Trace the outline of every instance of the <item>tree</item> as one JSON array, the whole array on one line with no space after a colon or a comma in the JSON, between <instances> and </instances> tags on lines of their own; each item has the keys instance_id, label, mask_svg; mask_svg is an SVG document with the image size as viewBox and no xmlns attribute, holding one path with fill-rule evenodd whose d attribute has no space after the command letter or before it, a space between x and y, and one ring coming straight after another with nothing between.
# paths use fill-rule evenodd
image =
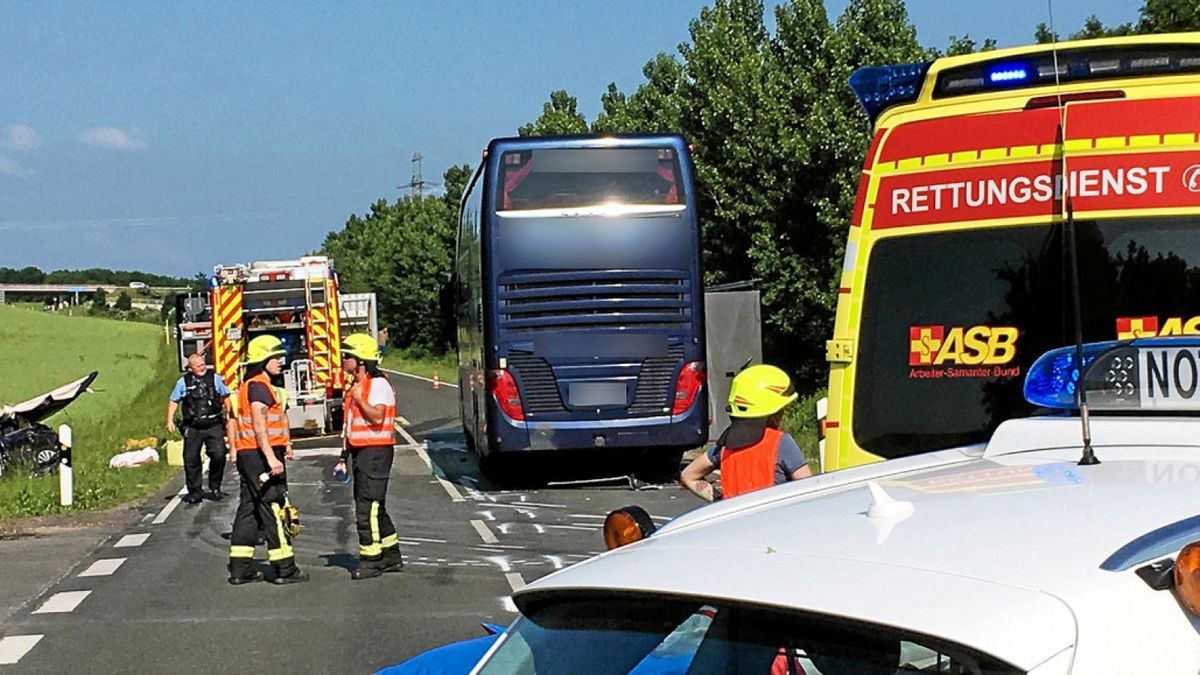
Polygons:
<instances>
[{"instance_id":1,"label":"tree","mask_svg":"<svg viewBox=\"0 0 1200 675\"><path fill-rule=\"evenodd\" d=\"M1145 0L1140 10L1140 17L1136 27L1137 33L1156 33L1193 31L1200 30L1200 5L1193 0Z\"/></svg>"},{"instance_id":2,"label":"tree","mask_svg":"<svg viewBox=\"0 0 1200 675\"><path fill-rule=\"evenodd\" d=\"M518 131L520 136L537 136L587 133L588 127L585 117L577 111L578 103L577 99L564 90L556 90L551 92L549 101L543 105L543 111L540 117L532 123L521 126Z\"/></svg>"},{"instance_id":3,"label":"tree","mask_svg":"<svg viewBox=\"0 0 1200 675\"><path fill-rule=\"evenodd\" d=\"M978 52L986 52L995 50L997 46L996 40L992 38L985 38L983 45L980 47L968 34L961 37L951 35L949 41L949 46L944 54L944 56L955 56L970 54ZM935 50L931 50L934 52L933 57L939 57L943 55Z\"/></svg>"},{"instance_id":4,"label":"tree","mask_svg":"<svg viewBox=\"0 0 1200 675\"><path fill-rule=\"evenodd\" d=\"M122 291L118 296L113 306L114 310L124 311L128 311L132 309L132 300L128 292Z\"/></svg>"},{"instance_id":5,"label":"tree","mask_svg":"<svg viewBox=\"0 0 1200 675\"><path fill-rule=\"evenodd\" d=\"M443 173L443 184L445 191L443 198L456 217L459 205L473 174L472 168L466 164L452 166Z\"/></svg>"}]
</instances>

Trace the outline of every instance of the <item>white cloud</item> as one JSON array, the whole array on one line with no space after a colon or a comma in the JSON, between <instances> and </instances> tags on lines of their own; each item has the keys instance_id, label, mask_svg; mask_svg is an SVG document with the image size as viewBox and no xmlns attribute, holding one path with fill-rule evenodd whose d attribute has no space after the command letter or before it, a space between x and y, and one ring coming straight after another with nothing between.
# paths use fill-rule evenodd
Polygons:
<instances>
[{"instance_id":1,"label":"white cloud","mask_svg":"<svg viewBox=\"0 0 1200 675\"><path fill-rule=\"evenodd\" d=\"M84 130L77 135L78 140L88 145L109 149L124 150L138 150L146 148L147 144L136 130L113 127L93 127Z\"/></svg>"},{"instance_id":2,"label":"white cloud","mask_svg":"<svg viewBox=\"0 0 1200 675\"><path fill-rule=\"evenodd\" d=\"M5 175L23 178L28 177L33 175L33 171L25 168L16 162L4 156L0 156L0 175Z\"/></svg>"},{"instance_id":3,"label":"white cloud","mask_svg":"<svg viewBox=\"0 0 1200 675\"><path fill-rule=\"evenodd\" d=\"M0 145L11 149L22 150L31 150L40 146L41 140L35 130L30 126L23 124L14 124L4 128L3 132L0 136Z\"/></svg>"}]
</instances>

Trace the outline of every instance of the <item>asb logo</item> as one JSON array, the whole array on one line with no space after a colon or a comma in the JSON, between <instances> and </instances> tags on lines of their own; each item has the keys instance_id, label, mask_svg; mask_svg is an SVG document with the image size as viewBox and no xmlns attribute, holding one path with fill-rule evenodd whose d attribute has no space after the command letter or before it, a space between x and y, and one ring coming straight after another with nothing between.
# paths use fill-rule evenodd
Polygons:
<instances>
[{"instance_id":1,"label":"asb logo","mask_svg":"<svg viewBox=\"0 0 1200 675\"><path fill-rule=\"evenodd\" d=\"M1189 318L1177 317L1169 317L1162 321L1156 316L1147 316L1143 317L1117 317L1116 322L1117 339L1122 340L1161 336L1200 335L1200 316L1194 316Z\"/></svg>"},{"instance_id":2,"label":"asb logo","mask_svg":"<svg viewBox=\"0 0 1200 675\"><path fill-rule=\"evenodd\" d=\"M909 366L972 365L1004 365L1016 357L1016 344L1019 334L1017 327L979 325L966 327L960 326L926 325L910 327L910 349Z\"/></svg>"},{"instance_id":3,"label":"asb logo","mask_svg":"<svg viewBox=\"0 0 1200 675\"><path fill-rule=\"evenodd\" d=\"M1195 193L1200 193L1200 164L1187 167L1182 174L1182 182L1186 190Z\"/></svg>"}]
</instances>

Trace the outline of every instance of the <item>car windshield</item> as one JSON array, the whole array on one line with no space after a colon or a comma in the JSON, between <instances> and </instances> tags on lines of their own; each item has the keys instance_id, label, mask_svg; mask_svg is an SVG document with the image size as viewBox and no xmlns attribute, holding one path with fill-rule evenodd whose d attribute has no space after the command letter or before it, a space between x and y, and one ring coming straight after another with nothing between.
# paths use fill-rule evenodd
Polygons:
<instances>
[{"instance_id":1,"label":"car windshield","mask_svg":"<svg viewBox=\"0 0 1200 675\"><path fill-rule=\"evenodd\" d=\"M1073 343L1073 328L1062 226L1049 225L992 228L884 238L874 244L869 263L856 368L853 428L857 443L870 452L888 458L985 441L1002 421L1036 412L1023 398L1022 385L1029 366L1044 352ZM1157 335L1200 334L1200 218L1189 216L1076 221L1084 342Z\"/></svg>"},{"instance_id":2,"label":"car windshield","mask_svg":"<svg viewBox=\"0 0 1200 675\"><path fill-rule=\"evenodd\" d=\"M498 209L502 211L519 211L586 207L605 205L678 205L682 203L678 159L674 150L654 148L557 148L505 153L501 159L498 186Z\"/></svg>"},{"instance_id":3,"label":"car windshield","mask_svg":"<svg viewBox=\"0 0 1200 675\"><path fill-rule=\"evenodd\" d=\"M669 675L734 675L888 675L911 672L971 674L1007 674L1021 672L988 656L930 638L879 626L764 608L683 600L620 598L561 600L530 609L515 625L479 671L480 675Z\"/></svg>"}]
</instances>

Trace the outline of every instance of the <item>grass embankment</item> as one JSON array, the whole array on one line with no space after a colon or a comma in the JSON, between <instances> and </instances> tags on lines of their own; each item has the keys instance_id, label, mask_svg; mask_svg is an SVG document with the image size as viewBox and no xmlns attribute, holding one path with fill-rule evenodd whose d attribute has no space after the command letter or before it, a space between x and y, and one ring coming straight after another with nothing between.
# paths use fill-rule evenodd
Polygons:
<instances>
[{"instance_id":1,"label":"grass embankment","mask_svg":"<svg viewBox=\"0 0 1200 675\"><path fill-rule=\"evenodd\" d=\"M815 473L819 473L821 469L819 451L819 429L816 414L816 404L817 400L827 395L825 389L821 389L799 400L787 408L782 423L782 428L790 434L796 441Z\"/></svg>"},{"instance_id":2,"label":"grass embankment","mask_svg":"<svg viewBox=\"0 0 1200 675\"><path fill-rule=\"evenodd\" d=\"M99 371L93 390L44 423L53 428L62 423L72 425L74 437L74 507L59 507L59 481L56 474L36 479L20 472L0 478L0 518L47 514L70 510L96 509L112 506L156 490L176 469L167 465L164 452L159 464L129 469L109 469L108 460L122 450L126 438L164 437L163 422L169 390L179 375L173 345L165 344L161 328L145 324L79 316L71 317L45 314L27 309L0 306L0 402L13 403L35 396L94 371Z\"/></svg>"},{"instance_id":3,"label":"grass embankment","mask_svg":"<svg viewBox=\"0 0 1200 675\"><path fill-rule=\"evenodd\" d=\"M444 382L456 383L458 376L458 365L456 353L434 354L422 349L409 348L407 349L389 350L385 355L381 364L383 368L422 376L431 379L435 371L439 376L440 380Z\"/></svg>"}]
</instances>

